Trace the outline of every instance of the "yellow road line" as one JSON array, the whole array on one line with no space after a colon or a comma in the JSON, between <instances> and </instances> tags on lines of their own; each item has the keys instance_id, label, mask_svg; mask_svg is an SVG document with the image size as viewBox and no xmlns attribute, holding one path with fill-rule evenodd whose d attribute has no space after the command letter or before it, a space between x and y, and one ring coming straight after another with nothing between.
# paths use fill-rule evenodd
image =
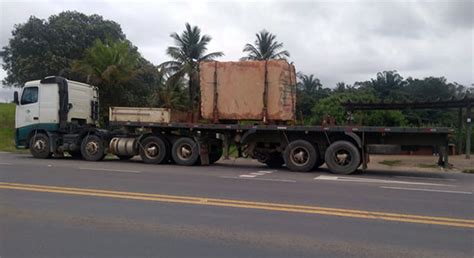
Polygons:
<instances>
[{"instance_id":1,"label":"yellow road line","mask_svg":"<svg viewBox=\"0 0 474 258\"><path fill-rule=\"evenodd\" d=\"M383 220L414 223L440 225L457 227L474 228L474 220L454 218L425 216L405 214L389 213L347 209L329 208L324 207L284 204L278 203L256 202L236 200L181 196L130 192L93 189L50 186L0 182L0 189L5 189L66 194L88 196L138 200L201 205L203 205L265 210L327 215L346 217Z\"/></svg>"}]
</instances>

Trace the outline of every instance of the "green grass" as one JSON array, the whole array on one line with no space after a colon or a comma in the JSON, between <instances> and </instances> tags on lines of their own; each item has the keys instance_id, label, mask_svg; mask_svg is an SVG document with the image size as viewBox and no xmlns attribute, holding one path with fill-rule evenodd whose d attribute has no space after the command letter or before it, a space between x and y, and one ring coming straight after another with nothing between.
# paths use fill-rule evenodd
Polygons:
<instances>
[{"instance_id":1,"label":"green grass","mask_svg":"<svg viewBox=\"0 0 474 258\"><path fill-rule=\"evenodd\" d=\"M15 124L15 104L0 103L0 151L10 151L8 152L16 151L14 140Z\"/></svg>"},{"instance_id":2,"label":"green grass","mask_svg":"<svg viewBox=\"0 0 474 258\"><path fill-rule=\"evenodd\" d=\"M461 172L466 173L474 174L474 169L465 169Z\"/></svg>"},{"instance_id":3,"label":"green grass","mask_svg":"<svg viewBox=\"0 0 474 258\"><path fill-rule=\"evenodd\" d=\"M402 161L400 160L382 160L384 161L381 161L378 163L384 165L389 166L397 166L401 165Z\"/></svg>"}]
</instances>

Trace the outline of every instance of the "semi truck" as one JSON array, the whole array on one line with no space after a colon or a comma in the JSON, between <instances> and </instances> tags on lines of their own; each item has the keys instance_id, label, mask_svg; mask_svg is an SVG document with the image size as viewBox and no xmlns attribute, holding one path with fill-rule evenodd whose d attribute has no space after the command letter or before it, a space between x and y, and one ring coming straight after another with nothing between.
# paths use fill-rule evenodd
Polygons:
<instances>
[{"instance_id":1,"label":"semi truck","mask_svg":"<svg viewBox=\"0 0 474 258\"><path fill-rule=\"evenodd\" d=\"M110 107L108 126L103 128L99 126L99 96L97 87L55 76L25 83L20 92L13 92L16 105L15 139L16 147L29 149L34 158L49 158L53 156L62 156L66 153L73 157L91 161L101 161L109 152L124 161L138 155L144 163L159 164L173 163L186 166L213 164L223 157L228 158L230 150L237 150L239 156L255 159L271 168L286 167L289 171L304 172L314 171L325 164L329 171L336 174L350 174L360 169L365 170L369 162L369 154L396 152L404 146L434 146L440 150L440 162L448 164L448 139L452 130L448 128L425 128L342 125L300 125L295 121L296 79L294 67L285 62L277 63L266 61L243 62L207 62L200 64L201 120L194 121L177 120L172 110L161 108Z\"/></svg>"}]
</instances>

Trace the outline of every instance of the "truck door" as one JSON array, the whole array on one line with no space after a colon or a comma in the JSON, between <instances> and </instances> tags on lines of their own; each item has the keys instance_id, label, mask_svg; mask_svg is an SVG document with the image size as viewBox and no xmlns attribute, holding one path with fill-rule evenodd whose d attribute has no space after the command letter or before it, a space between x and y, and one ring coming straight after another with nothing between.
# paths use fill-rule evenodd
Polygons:
<instances>
[{"instance_id":1,"label":"truck door","mask_svg":"<svg viewBox=\"0 0 474 258\"><path fill-rule=\"evenodd\" d=\"M39 86L27 86L29 87L24 87L19 102L19 104L16 108L16 115L15 126L18 130L19 135L17 136L20 138L26 138L29 132L32 128L32 125L39 124L39 104L38 100L39 94Z\"/></svg>"}]
</instances>

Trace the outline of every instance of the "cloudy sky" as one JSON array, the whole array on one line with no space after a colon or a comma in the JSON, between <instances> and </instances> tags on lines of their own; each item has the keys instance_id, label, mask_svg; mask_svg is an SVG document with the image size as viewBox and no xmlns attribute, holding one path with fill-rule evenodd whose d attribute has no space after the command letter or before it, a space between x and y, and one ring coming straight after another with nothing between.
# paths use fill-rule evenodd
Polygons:
<instances>
[{"instance_id":1,"label":"cloudy sky","mask_svg":"<svg viewBox=\"0 0 474 258\"><path fill-rule=\"evenodd\" d=\"M316 75L326 87L333 87L339 81L350 83L373 78L377 72L385 70L398 70L403 77L445 76L449 80L465 85L474 83L473 51L474 47L474 0L426 1L234 1L105 1L10 1L0 0L0 47L8 43L14 24L24 23L30 15L45 19L64 10L75 10L88 14L95 13L119 23L127 37L136 45L143 56L156 65L168 59L165 53L165 48L173 43L168 34L183 31L185 22L196 25L213 38L209 46L209 51L223 51L226 55L219 60L237 60L243 56L242 49L245 43L254 41L256 32L265 29L277 35L278 39L291 54L290 61L294 62L298 71ZM0 69L0 78L5 77L5 71Z\"/></svg>"}]
</instances>

